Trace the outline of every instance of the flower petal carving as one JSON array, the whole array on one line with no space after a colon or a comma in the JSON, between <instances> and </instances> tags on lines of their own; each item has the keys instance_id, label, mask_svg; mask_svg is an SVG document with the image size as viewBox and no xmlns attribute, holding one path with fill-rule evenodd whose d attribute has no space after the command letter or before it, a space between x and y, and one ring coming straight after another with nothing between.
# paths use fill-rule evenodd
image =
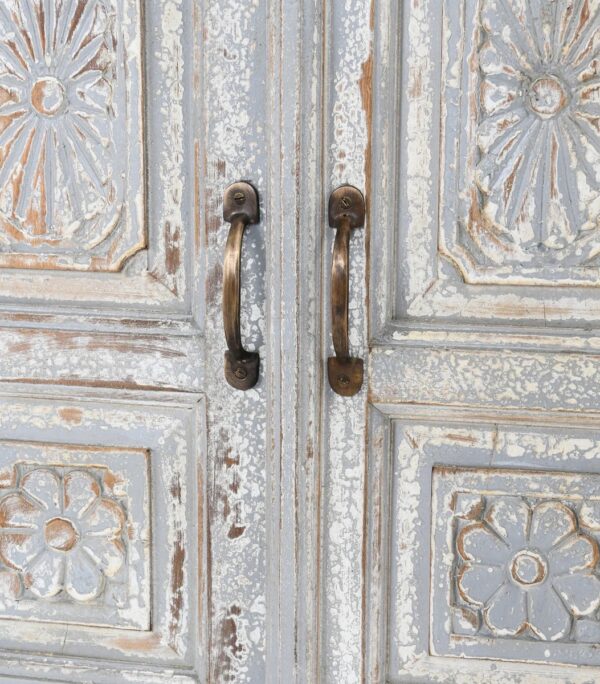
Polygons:
<instances>
[{"instance_id":1,"label":"flower petal carving","mask_svg":"<svg viewBox=\"0 0 600 684\"><path fill-rule=\"evenodd\" d=\"M7 528L31 530L39 528L42 512L42 506L35 503L21 494L17 493L6 496L0 502L0 528Z\"/></svg>"},{"instance_id":2,"label":"flower petal carving","mask_svg":"<svg viewBox=\"0 0 600 684\"><path fill-rule=\"evenodd\" d=\"M127 552L123 534L126 518L123 508L115 501L103 495L102 479L92 471L80 469L59 471L47 468L32 468L21 477L16 491L0 498L0 560L7 570L17 571L25 593L40 599L49 599L60 595L76 602L92 601L101 596L108 580L116 577L125 565Z\"/></svg>"},{"instance_id":3,"label":"flower petal carving","mask_svg":"<svg viewBox=\"0 0 600 684\"><path fill-rule=\"evenodd\" d=\"M486 605L483 614L485 622L493 632L500 636L514 636L522 632L526 628L527 612L526 597L520 589L509 582L504 582Z\"/></svg>"},{"instance_id":4,"label":"flower petal carving","mask_svg":"<svg viewBox=\"0 0 600 684\"><path fill-rule=\"evenodd\" d=\"M40 598L45 599L53 597L60 593L63 587L65 559L62 555L41 552L33 562L29 564L24 576L24 584L33 594Z\"/></svg>"},{"instance_id":5,"label":"flower petal carving","mask_svg":"<svg viewBox=\"0 0 600 684\"><path fill-rule=\"evenodd\" d=\"M51 470L40 468L31 471L23 476L21 483L21 490L34 500L40 503L43 508L51 512L58 513L62 504L60 494L60 481L57 475Z\"/></svg>"},{"instance_id":6,"label":"flower petal carving","mask_svg":"<svg viewBox=\"0 0 600 684\"><path fill-rule=\"evenodd\" d=\"M486 526L480 523L475 523L464 528L459 535L457 541L457 549L463 559L487 565L499 565L505 563L509 556L510 552L510 548Z\"/></svg>"},{"instance_id":7,"label":"flower petal carving","mask_svg":"<svg viewBox=\"0 0 600 684\"><path fill-rule=\"evenodd\" d=\"M551 500L531 503L519 496L500 495L488 497L479 514L480 518L463 526L456 535L456 555L459 565L456 572L456 589L461 602L458 606L480 611L483 623L494 636L532 638L545 641L569 640L574 620L595 614L600 607L600 579L596 574L600 557L597 541L581 531L576 511L561 501Z\"/></svg>"},{"instance_id":8,"label":"flower petal carving","mask_svg":"<svg viewBox=\"0 0 600 684\"><path fill-rule=\"evenodd\" d=\"M80 470L68 472L64 479L65 507L69 513L79 519L85 515L100 496L100 486L97 480L90 474Z\"/></svg>"},{"instance_id":9,"label":"flower petal carving","mask_svg":"<svg viewBox=\"0 0 600 684\"><path fill-rule=\"evenodd\" d=\"M4 103L0 108L1 134L0 209L13 226L15 237L32 242L66 240L86 222L85 216L96 214L107 207L114 189L110 181L107 150L112 141L110 79L114 56L110 48L110 22L104 3L97 0L88 0L79 13L76 2L62 2L51 12L41 12L40 0L19 0L20 12L11 12L10 3L0 12L0 43L1 47L0 92Z\"/></svg>"},{"instance_id":10,"label":"flower petal carving","mask_svg":"<svg viewBox=\"0 0 600 684\"><path fill-rule=\"evenodd\" d=\"M531 544L545 551L548 551L558 544L568 536L573 534L576 531L577 523L575 515L571 509L559 502L544 502L533 508L530 537Z\"/></svg>"},{"instance_id":11,"label":"flower petal carving","mask_svg":"<svg viewBox=\"0 0 600 684\"><path fill-rule=\"evenodd\" d=\"M530 627L538 638L547 641L555 641L568 635L571 628L571 616L556 592L543 587L537 587L528 594L529 605L528 610L528 618Z\"/></svg>"},{"instance_id":12,"label":"flower petal carving","mask_svg":"<svg viewBox=\"0 0 600 684\"><path fill-rule=\"evenodd\" d=\"M498 566L476 565L467 563L461 569L458 576L458 587L461 595L467 603L483 605L487 603L503 582L504 578L504 569Z\"/></svg>"}]
</instances>

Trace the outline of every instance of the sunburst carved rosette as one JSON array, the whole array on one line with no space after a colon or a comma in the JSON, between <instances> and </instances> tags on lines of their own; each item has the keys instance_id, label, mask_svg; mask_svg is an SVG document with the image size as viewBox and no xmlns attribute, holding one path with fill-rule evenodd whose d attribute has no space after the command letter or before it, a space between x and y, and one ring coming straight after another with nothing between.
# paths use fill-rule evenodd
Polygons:
<instances>
[{"instance_id":1,"label":"sunburst carved rosette","mask_svg":"<svg viewBox=\"0 0 600 684\"><path fill-rule=\"evenodd\" d=\"M125 217L127 168L130 146L139 142L128 139L128 116L136 116L136 107L129 107L127 100L133 85L126 82L125 63L128 57L118 29L123 18L111 0L5 0L0 6L0 247L3 265L114 270L120 259L140 243L140 231L135 227L131 231L131 216ZM135 77L135 61L128 62L130 79ZM142 202L129 202L130 213ZM7 258L19 254L19 260ZM136 174L143 175L139 165Z\"/></svg>"},{"instance_id":2,"label":"sunburst carved rosette","mask_svg":"<svg viewBox=\"0 0 600 684\"><path fill-rule=\"evenodd\" d=\"M480 80L476 139L479 152L469 230L471 236L487 258L498 264L513 263L546 266L552 263L581 266L593 259L600 249L599 225L600 209L600 27L599 2L592 0L558 1L552 0L483 0L481 4L481 42L478 54Z\"/></svg>"}]
</instances>

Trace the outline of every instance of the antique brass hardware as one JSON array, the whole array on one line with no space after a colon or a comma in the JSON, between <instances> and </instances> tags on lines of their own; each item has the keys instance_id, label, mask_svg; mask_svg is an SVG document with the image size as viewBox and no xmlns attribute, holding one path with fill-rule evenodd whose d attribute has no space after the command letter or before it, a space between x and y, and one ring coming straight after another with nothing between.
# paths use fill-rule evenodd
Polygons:
<instances>
[{"instance_id":1,"label":"antique brass hardware","mask_svg":"<svg viewBox=\"0 0 600 684\"><path fill-rule=\"evenodd\" d=\"M259 213L258 196L256 191L249 183L240 182L229 186L225 191L223 213L224 221L231 224L225 251L223 274L223 318L225 335L228 348L225 354L225 376L229 384L236 389L245 390L253 388L258 381L260 361L258 353L246 351L242 344L240 327L241 287L241 257L243 238L246 226L259 223Z\"/></svg>"},{"instance_id":2,"label":"antique brass hardware","mask_svg":"<svg viewBox=\"0 0 600 684\"><path fill-rule=\"evenodd\" d=\"M365 217L365 200L361 192L353 186L342 186L332 193L329 203L329 225L337 229L333 253L331 284L331 307L333 344L336 356L328 358L328 374L330 385L335 392L343 396L350 397L358 393L362 387L364 371L362 359L350 357L348 323L349 295L349 272L350 240L351 230L364 227Z\"/></svg>"}]
</instances>

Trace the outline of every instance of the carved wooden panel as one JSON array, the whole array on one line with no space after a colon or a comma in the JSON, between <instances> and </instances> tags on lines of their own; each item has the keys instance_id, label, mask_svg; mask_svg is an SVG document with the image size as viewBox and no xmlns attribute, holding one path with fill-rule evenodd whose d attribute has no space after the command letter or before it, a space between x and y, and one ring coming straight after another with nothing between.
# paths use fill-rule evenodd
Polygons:
<instances>
[{"instance_id":1,"label":"carved wooden panel","mask_svg":"<svg viewBox=\"0 0 600 684\"><path fill-rule=\"evenodd\" d=\"M566 644L576 645L575 662L584 652L588 661L594 661L592 649L583 649L582 644L596 644L600 636L600 581L598 577L600 517L600 498L596 490L599 476L562 473L529 473L525 471L439 469L435 471L433 481L435 507L433 518L438 520L435 553L445 553L447 549L441 537L451 535L449 554L445 562L450 564L450 584L447 588L451 606L451 637L458 645L461 637L471 637L480 644L479 654L519 656L514 648L490 644L490 639L519 643L520 654L535 657L535 650L528 652L528 647L540 642L566 645L557 659L568 658ZM439 592L433 600L433 620L440 620L444 610L434 602L441 601L443 593Z\"/></svg>"},{"instance_id":2,"label":"carved wooden panel","mask_svg":"<svg viewBox=\"0 0 600 684\"><path fill-rule=\"evenodd\" d=\"M53 388L49 395L19 388L7 396L5 387L0 396L0 647L0 678L7 675L17 679L40 674L41 679L65 678L65 662L78 659L76 679L90 677L103 683L124 682L134 670L140 681L159 682L175 676L177 682L199 681L198 664L206 649L199 642L200 597L207 577L201 570L203 477L199 477L203 429L198 395L180 396L163 392L131 393L78 389L76 399L71 388Z\"/></svg>"},{"instance_id":3,"label":"carved wooden panel","mask_svg":"<svg viewBox=\"0 0 600 684\"><path fill-rule=\"evenodd\" d=\"M150 628L149 563L150 528L147 455L145 451L43 446L32 444L0 443L0 618L14 617L32 620L75 620L82 624L100 624L146 630ZM134 480L139 488L134 495L131 489Z\"/></svg>"},{"instance_id":4,"label":"carved wooden panel","mask_svg":"<svg viewBox=\"0 0 600 684\"><path fill-rule=\"evenodd\" d=\"M597 119L600 19L598 4L527 0L463 0L439 2L424 0L416 7L408 0L388 15L382 11L378 33L381 79L374 79L375 100L373 128L373 186L389 189L374 198L375 222L383 236L371 244L373 262L382 265L373 271L370 289L381 294L372 300L375 320L382 330L410 320L428 321L517 322L539 327L597 327L600 316L600 130Z\"/></svg>"},{"instance_id":5,"label":"carved wooden panel","mask_svg":"<svg viewBox=\"0 0 600 684\"><path fill-rule=\"evenodd\" d=\"M393 491L391 501L391 594L383 597L389 603L390 677L410 682L433 670L444 672L439 681L454 682L459 674L475 679L482 670L482 659L511 662L504 671L499 667L495 681L502 682L509 670L519 683L542 673L548 664L576 664L600 668L597 644L600 638L600 446L597 432L582 429L499 425L430 425L408 422L396 425L394 439Z\"/></svg>"},{"instance_id":6,"label":"carved wooden panel","mask_svg":"<svg viewBox=\"0 0 600 684\"><path fill-rule=\"evenodd\" d=\"M131 41L140 31L139 4L113 0L64 0L60 3L37 0L11 0L0 7L0 223L0 266L118 271L126 259L145 245L143 217L144 197L141 130L142 114L139 84L141 70L139 41Z\"/></svg>"},{"instance_id":7,"label":"carved wooden panel","mask_svg":"<svg viewBox=\"0 0 600 684\"><path fill-rule=\"evenodd\" d=\"M447 154L443 192L446 211L441 247L470 283L597 283L599 279L600 221L600 126L599 45L600 13L595 3L562 3L545 0L470 0L447 4L448 42L445 70L446 77L445 140ZM458 190L458 207L453 203Z\"/></svg>"}]
</instances>

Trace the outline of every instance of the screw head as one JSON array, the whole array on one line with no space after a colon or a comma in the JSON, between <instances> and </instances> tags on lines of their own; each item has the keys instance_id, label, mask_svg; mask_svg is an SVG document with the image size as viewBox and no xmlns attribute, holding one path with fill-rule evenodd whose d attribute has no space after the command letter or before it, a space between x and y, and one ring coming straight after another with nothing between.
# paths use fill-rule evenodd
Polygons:
<instances>
[{"instance_id":1,"label":"screw head","mask_svg":"<svg viewBox=\"0 0 600 684\"><path fill-rule=\"evenodd\" d=\"M234 199L238 204L242 204L245 200L246 198L245 193L239 191L234 194Z\"/></svg>"},{"instance_id":2,"label":"screw head","mask_svg":"<svg viewBox=\"0 0 600 684\"><path fill-rule=\"evenodd\" d=\"M243 380L247 378L248 372L244 367L239 366L234 370L234 374L239 380Z\"/></svg>"},{"instance_id":3,"label":"screw head","mask_svg":"<svg viewBox=\"0 0 600 684\"><path fill-rule=\"evenodd\" d=\"M350 378L346 375L341 375L339 376L338 377L338 381L339 385L343 387L347 387L350 383Z\"/></svg>"},{"instance_id":4,"label":"screw head","mask_svg":"<svg viewBox=\"0 0 600 684\"><path fill-rule=\"evenodd\" d=\"M352 206L352 202L350 198L346 196L342 198L341 201L342 206L346 209L350 208Z\"/></svg>"}]
</instances>

